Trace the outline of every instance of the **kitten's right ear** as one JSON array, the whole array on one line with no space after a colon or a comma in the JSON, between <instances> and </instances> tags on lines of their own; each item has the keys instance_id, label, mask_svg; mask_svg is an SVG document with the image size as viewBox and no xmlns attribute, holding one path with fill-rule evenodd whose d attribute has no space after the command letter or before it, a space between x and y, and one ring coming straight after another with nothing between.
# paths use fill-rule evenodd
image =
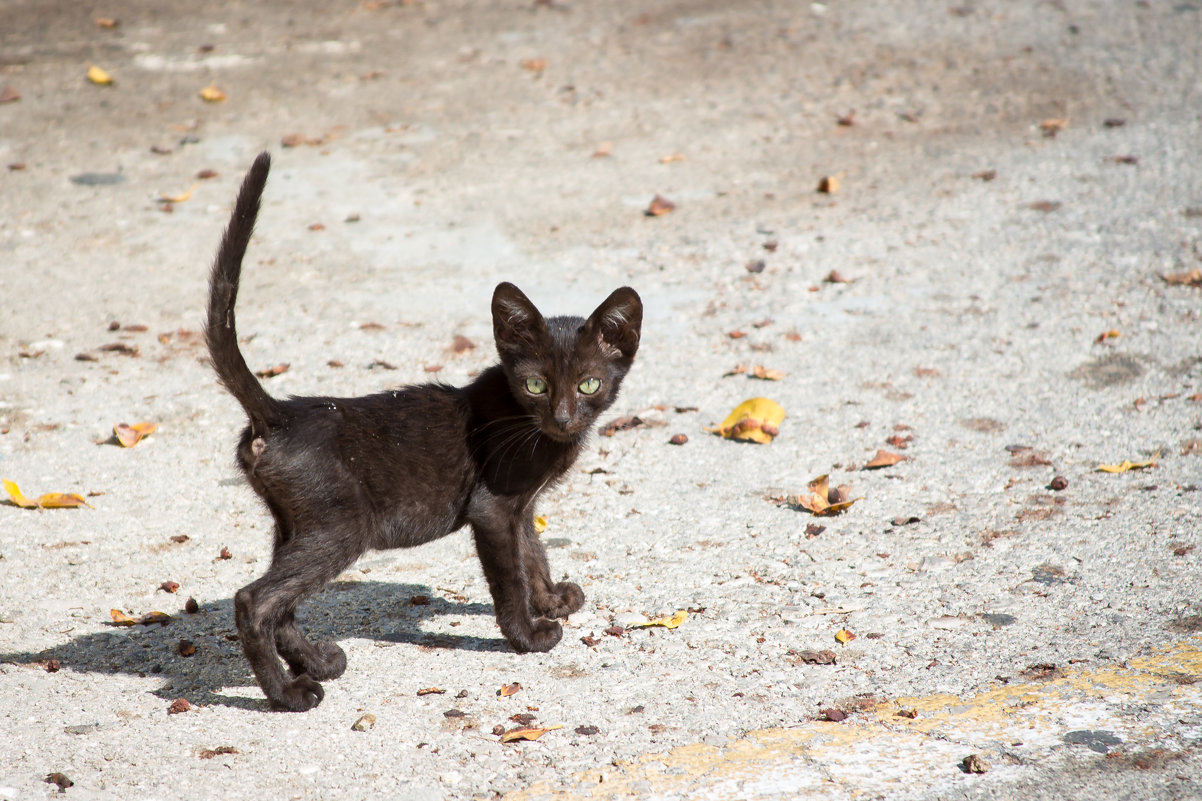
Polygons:
<instances>
[{"instance_id":1,"label":"kitten's right ear","mask_svg":"<svg viewBox=\"0 0 1202 801\"><path fill-rule=\"evenodd\" d=\"M492 301L492 309L494 336L498 351L502 357L518 355L529 352L531 348L539 345L546 332L546 326L544 318L534 305L519 288L509 282L501 282L495 289Z\"/></svg>"}]
</instances>

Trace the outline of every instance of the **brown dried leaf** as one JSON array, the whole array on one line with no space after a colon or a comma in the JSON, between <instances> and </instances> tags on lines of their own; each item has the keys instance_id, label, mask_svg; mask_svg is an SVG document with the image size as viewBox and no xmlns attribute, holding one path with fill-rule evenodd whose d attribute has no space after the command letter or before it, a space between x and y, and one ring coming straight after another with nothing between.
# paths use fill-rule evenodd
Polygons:
<instances>
[{"instance_id":1,"label":"brown dried leaf","mask_svg":"<svg viewBox=\"0 0 1202 801\"><path fill-rule=\"evenodd\" d=\"M895 453L879 449L874 457L869 462L865 464L864 469L879 469L895 465L902 461L906 460L905 456Z\"/></svg>"},{"instance_id":2,"label":"brown dried leaf","mask_svg":"<svg viewBox=\"0 0 1202 801\"><path fill-rule=\"evenodd\" d=\"M748 375L752 378L763 380L776 381L781 380L787 375L783 372L775 369L771 369L761 365L754 365L751 369Z\"/></svg>"},{"instance_id":3,"label":"brown dried leaf","mask_svg":"<svg viewBox=\"0 0 1202 801\"><path fill-rule=\"evenodd\" d=\"M856 639L856 635L850 631L842 627L834 636L836 641L843 645L845 645L852 640Z\"/></svg>"},{"instance_id":4,"label":"brown dried leaf","mask_svg":"<svg viewBox=\"0 0 1202 801\"><path fill-rule=\"evenodd\" d=\"M1067 118L1048 118L1041 121L1039 126L1044 136L1050 137L1054 137L1061 131L1068 127L1069 121Z\"/></svg>"},{"instance_id":5,"label":"brown dried leaf","mask_svg":"<svg viewBox=\"0 0 1202 801\"><path fill-rule=\"evenodd\" d=\"M657 194L651 201L649 206L644 212L645 216L655 217L664 215L673 211L676 207L675 203Z\"/></svg>"},{"instance_id":6,"label":"brown dried leaf","mask_svg":"<svg viewBox=\"0 0 1202 801\"><path fill-rule=\"evenodd\" d=\"M497 697L506 697L513 696L522 689L522 685L517 682L502 685L497 691Z\"/></svg>"},{"instance_id":7,"label":"brown dried leaf","mask_svg":"<svg viewBox=\"0 0 1202 801\"><path fill-rule=\"evenodd\" d=\"M169 715L181 714L190 710L192 706L185 698L177 698L169 705L168 710Z\"/></svg>"},{"instance_id":8,"label":"brown dried leaf","mask_svg":"<svg viewBox=\"0 0 1202 801\"><path fill-rule=\"evenodd\" d=\"M838 177L834 176L824 176L819 180L817 187L818 192L826 194L834 194L839 191L840 185Z\"/></svg>"},{"instance_id":9,"label":"brown dried leaf","mask_svg":"<svg viewBox=\"0 0 1202 801\"><path fill-rule=\"evenodd\" d=\"M268 378L277 376L289 370L290 364L288 363L281 363L274 366L256 371L255 375L261 378Z\"/></svg>"},{"instance_id":10,"label":"brown dried leaf","mask_svg":"<svg viewBox=\"0 0 1202 801\"><path fill-rule=\"evenodd\" d=\"M162 582L159 589L160 589L168 593L173 594L177 592L180 586L178 582L169 580Z\"/></svg>"},{"instance_id":11,"label":"brown dried leaf","mask_svg":"<svg viewBox=\"0 0 1202 801\"><path fill-rule=\"evenodd\" d=\"M600 429L599 432L602 436L611 437L617 432L624 431L646 425L645 421L635 415L628 417L623 417L612 421Z\"/></svg>"},{"instance_id":12,"label":"brown dried leaf","mask_svg":"<svg viewBox=\"0 0 1202 801\"><path fill-rule=\"evenodd\" d=\"M416 694L418 696L422 696L434 694L445 694L446 691L437 687L430 687L428 688L419 689Z\"/></svg>"},{"instance_id":13,"label":"brown dried leaf","mask_svg":"<svg viewBox=\"0 0 1202 801\"><path fill-rule=\"evenodd\" d=\"M1186 272L1168 274L1162 274L1160 277L1169 285L1178 285L1196 287L1202 287L1202 268L1194 268Z\"/></svg>"},{"instance_id":14,"label":"brown dried leaf","mask_svg":"<svg viewBox=\"0 0 1202 801\"><path fill-rule=\"evenodd\" d=\"M854 503L862 498L851 498L851 489L846 484L832 490L829 486L827 473L811 480L807 485L807 493L788 497L787 503L807 510L816 516L832 516L841 513L851 507Z\"/></svg>"},{"instance_id":15,"label":"brown dried leaf","mask_svg":"<svg viewBox=\"0 0 1202 801\"><path fill-rule=\"evenodd\" d=\"M545 58L525 58L520 61L521 68L537 73L546 69L549 61Z\"/></svg>"},{"instance_id":16,"label":"brown dried leaf","mask_svg":"<svg viewBox=\"0 0 1202 801\"><path fill-rule=\"evenodd\" d=\"M211 759L219 755L236 754L240 753L234 746L224 745L213 749L204 749L197 754L200 759Z\"/></svg>"},{"instance_id":17,"label":"brown dried leaf","mask_svg":"<svg viewBox=\"0 0 1202 801\"><path fill-rule=\"evenodd\" d=\"M503 733L500 737L500 742L507 743L522 740L529 741L533 741L537 740L549 731L561 729L562 725L555 725L544 727L530 727L514 729Z\"/></svg>"},{"instance_id":18,"label":"brown dried leaf","mask_svg":"<svg viewBox=\"0 0 1202 801\"><path fill-rule=\"evenodd\" d=\"M453 340L451 347L452 352L456 354L461 354L476 347L476 343L464 336L460 335L456 335Z\"/></svg>"}]
</instances>

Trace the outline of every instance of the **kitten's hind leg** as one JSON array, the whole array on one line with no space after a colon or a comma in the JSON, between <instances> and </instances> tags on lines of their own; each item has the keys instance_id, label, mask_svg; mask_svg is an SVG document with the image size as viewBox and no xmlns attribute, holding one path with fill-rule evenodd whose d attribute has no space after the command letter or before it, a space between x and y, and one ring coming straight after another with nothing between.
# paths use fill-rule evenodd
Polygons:
<instances>
[{"instance_id":1,"label":"kitten's hind leg","mask_svg":"<svg viewBox=\"0 0 1202 801\"><path fill-rule=\"evenodd\" d=\"M524 521L521 533L524 541L523 552L527 577L529 583L530 605L534 614L550 618L565 618L582 608L585 598L584 593L578 585L569 581L555 583L551 577L544 546L533 526L533 520Z\"/></svg>"},{"instance_id":2,"label":"kitten's hind leg","mask_svg":"<svg viewBox=\"0 0 1202 801\"><path fill-rule=\"evenodd\" d=\"M320 681L339 678L343 673L347 665L345 653L336 643L327 640L311 641L306 637L295 620L294 614L290 613L276 626L275 640L279 654L289 666L293 676L307 674L315 680Z\"/></svg>"},{"instance_id":3,"label":"kitten's hind leg","mask_svg":"<svg viewBox=\"0 0 1202 801\"><path fill-rule=\"evenodd\" d=\"M328 537L339 540L327 532L305 534L298 531L296 536L277 544L272 563L266 574L237 592L234 599L236 621L243 650L258 682L273 708L291 711L306 711L321 702L325 692L314 676L303 672L289 679L282 667L277 642L282 638L291 667L307 668L304 657L311 655L297 641L304 641L320 659L314 660L314 666L335 666L336 656L323 654L333 662L322 663L320 646L309 644L300 633L293 618L294 610L304 598L321 587L357 558L358 553L330 554L328 550L304 546L319 545Z\"/></svg>"}]
</instances>

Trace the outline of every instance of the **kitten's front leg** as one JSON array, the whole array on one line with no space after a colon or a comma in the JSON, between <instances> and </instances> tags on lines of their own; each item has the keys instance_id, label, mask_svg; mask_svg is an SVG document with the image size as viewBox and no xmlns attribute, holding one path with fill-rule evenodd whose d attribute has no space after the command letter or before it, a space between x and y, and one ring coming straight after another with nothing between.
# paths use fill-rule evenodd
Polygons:
<instances>
[{"instance_id":1,"label":"kitten's front leg","mask_svg":"<svg viewBox=\"0 0 1202 801\"><path fill-rule=\"evenodd\" d=\"M585 599L584 593L578 585L569 581L555 583L551 577L544 546L529 515L525 515L521 531L524 542L523 552L530 591L530 605L534 613L550 618L565 618L582 607Z\"/></svg>"},{"instance_id":2,"label":"kitten's front leg","mask_svg":"<svg viewBox=\"0 0 1202 801\"><path fill-rule=\"evenodd\" d=\"M503 635L517 652L545 652L554 647L562 639L562 628L560 624L544 617L534 618L531 613L531 595L527 567L528 561L524 553L528 545L520 523L501 506L472 521L472 526L478 554L493 598L497 621Z\"/></svg>"}]
</instances>

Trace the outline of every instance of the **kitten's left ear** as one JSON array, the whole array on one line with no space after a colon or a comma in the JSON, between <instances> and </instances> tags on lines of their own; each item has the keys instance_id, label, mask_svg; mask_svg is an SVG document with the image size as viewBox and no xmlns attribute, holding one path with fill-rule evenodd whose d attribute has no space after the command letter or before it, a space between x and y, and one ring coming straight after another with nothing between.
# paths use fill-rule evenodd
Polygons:
<instances>
[{"instance_id":1,"label":"kitten's left ear","mask_svg":"<svg viewBox=\"0 0 1202 801\"><path fill-rule=\"evenodd\" d=\"M642 316L642 302L636 291L629 287L623 287L612 292L606 300L602 302L586 321L585 328L588 333L596 333L604 351L613 356L620 355L627 363L633 359L639 346Z\"/></svg>"},{"instance_id":2,"label":"kitten's left ear","mask_svg":"<svg viewBox=\"0 0 1202 801\"><path fill-rule=\"evenodd\" d=\"M518 356L540 345L546 334L546 323L540 312L519 288L509 282L502 282L495 288L492 303L494 337L499 353L503 356Z\"/></svg>"}]
</instances>

